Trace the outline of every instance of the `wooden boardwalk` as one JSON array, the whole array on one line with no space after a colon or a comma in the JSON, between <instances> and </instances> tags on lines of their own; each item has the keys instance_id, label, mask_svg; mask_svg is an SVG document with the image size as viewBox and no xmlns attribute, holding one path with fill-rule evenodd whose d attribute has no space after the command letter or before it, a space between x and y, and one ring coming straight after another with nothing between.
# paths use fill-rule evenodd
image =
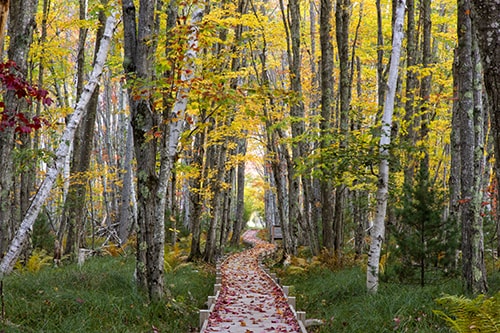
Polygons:
<instances>
[{"instance_id":1,"label":"wooden boardwalk","mask_svg":"<svg viewBox=\"0 0 500 333\"><path fill-rule=\"evenodd\" d=\"M271 254L276 250L274 245L256 238L257 230L249 230L243 236L244 241L253 245L253 248L229 256L220 266L220 283L215 286L216 295L209 300L209 310L201 310L200 317L201 332L254 333L285 332L302 333L306 332L302 322L297 319L297 313L293 306L289 304L289 300L283 288L278 285L269 274L264 271L260 264L260 258ZM305 317L304 313L298 314Z\"/></svg>"}]
</instances>

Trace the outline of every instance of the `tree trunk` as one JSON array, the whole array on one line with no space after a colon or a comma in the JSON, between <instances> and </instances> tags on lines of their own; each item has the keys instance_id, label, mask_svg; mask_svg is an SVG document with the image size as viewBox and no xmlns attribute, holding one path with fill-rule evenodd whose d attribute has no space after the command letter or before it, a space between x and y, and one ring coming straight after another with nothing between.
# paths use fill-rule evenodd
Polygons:
<instances>
[{"instance_id":1,"label":"tree trunk","mask_svg":"<svg viewBox=\"0 0 500 333\"><path fill-rule=\"evenodd\" d=\"M129 102L131 113L131 122L133 130L134 146L137 163L137 198L138 206L137 255L136 275L139 288L147 292L151 300L161 299L164 294L163 282L164 250L164 213L165 195L163 185L163 170L158 174L157 167L158 139L152 136L152 131L156 131L160 127L159 116L155 111L150 94L137 99L136 92L142 90L141 83L151 81L153 72L153 56L156 46L154 39L158 29L155 18L156 1L141 0L137 22L135 6L133 1L122 1L124 32L124 67L129 81L135 85L134 89L129 88Z\"/></svg>"},{"instance_id":2,"label":"tree trunk","mask_svg":"<svg viewBox=\"0 0 500 333\"><path fill-rule=\"evenodd\" d=\"M120 245L123 245L127 240L131 230L131 226L135 224L134 222L135 218L133 213L132 215L132 209L133 179L132 160L133 162L133 145L132 128L129 122L127 123L126 134L125 154L124 163L125 172L123 178L123 186L121 192L121 200L119 214L119 219L118 236L120 240Z\"/></svg>"},{"instance_id":3,"label":"tree trunk","mask_svg":"<svg viewBox=\"0 0 500 333\"><path fill-rule=\"evenodd\" d=\"M384 75L384 66L383 62L384 54L384 43L383 32L382 19L381 0L376 0L377 20L377 102L379 111L383 110L384 103L384 99L386 88L385 80ZM377 116L377 121L379 120L378 111Z\"/></svg>"},{"instance_id":4,"label":"tree trunk","mask_svg":"<svg viewBox=\"0 0 500 333\"><path fill-rule=\"evenodd\" d=\"M385 220L387 208L389 172L389 148L391 141L392 115L393 115L396 90L401 49L404 32L403 28L405 9L405 0L397 0L397 8L395 14L395 20L393 30L393 39L390 66L387 86L388 90L384 104L381 128L381 133L379 149L380 157L379 171L376 197L377 203L376 214L373 227L370 232L371 243L368 256L367 275L367 288L369 292L375 293L378 291L379 279L379 265L383 242L385 235Z\"/></svg>"},{"instance_id":5,"label":"tree trunk","mask_svg":"<svg viewBox=\"0 0 500 333\"><path fill-rule=\"evenodd\" d=\"M6 10L5 7L9 4L9 21L8 32L9 40L8 59L13 60L17 65L21 75L27 76L27 64L28 54L32 40L33 32L35 25L35 15L37 8L38 0L20 0L7 3L3 2L4 7L2 13L2 17L5 17ZM0 164L2 168L0 175L0 258L6 250L13 232L12 228L13 220L11 203L11 199L14 173L12 151L14 147L14 128L7 128L0 132ZM18 99L13 91L9 91L4 96L5 110L11 111L21 109L19 103L25 103L23 99Z\"/></svg>"},{"instance_id":6,"label":"tree trunk","mask_svg":"<svg viewBox=\"0 0 500 333\"><path fill-rule=\"evenodd\" d=\"M77 249L83 246L81 239L86 214L85 209L87 186L87 180L84 174L89 168L93 146L94 133L98 102L99 92L99 86L98 84L88 104L88 109L77 130L73 144L72 160L70 173L71 179L64 207L63 218L67 219L66 224L68 227L67 239L64 253L69 254L73 251L74 245ZM77 96L80 96L84 86L85 62L85 46L87 33L88 29L81 27L79 35L79 44L77 64L78 64L77 87ZM94 61L100 46L99 44L102 37L106 17L102 10L99 15L100 26L96 33L95 52ZM87 7L85 1L80 0L80 19L85 21ZM62 238L58 240L62 245Z\"/></svg>"},{"instance_id":7,"label":"tree trunk","mask_svg":"<svg viewBox=\"0 0 500 333\"><path fill-rule=\"evenodd\" d=\"M494 137L495 156L497 184L500 184L500 147L500 52L497 51L500 49L500 27L498 23L500 20L500 4L498 0L472 0L473 16L474 24L477 35L478 45L482 61L482 65L484 73L484 86L488 98L488 102L492 132ZM484 288L483 281L485 278L484 273L478 284L479 289ZM476 270L482 271L484 267L476 267Z\"/></svg>"},{"instance_id":8,"label":"tree trunk","mask_svg":"<svg viewBox=\"0 0 500 333\"><path fill-rule=\"evenodd\" d=\"M348 150L347 146L349 131L349 115L351 96L351 81L349 63L349 43L350 7L350 0L338 0L336 4L336 9L335 13L336 21L336 36L338 51L340 75L339 85L340 103L339 118L340 150ZM334 227L334 250L336 258L340 260L343 246L344 220L344 206L347 193L347 187L342 184L336 185L335 194Z\"/></svg>"},{"instance_id":9,"label":"tree trunk","mask_svg":"<svg viewBox=\"0 0 500 333\"><path fill-rule=\"evenodd\" d=\"M0 59L4 58L4 46L8 18L9 12L10 0L0 0Z\"/></svg>"},{"instance_id":10,"label":"tree trunk","mask_svg":"<svg viewBox=\"0 0 500 333\"><path fill-rule=\"evenodd\" d=\"M219 167L225 165L227 152L228 137L224 141L224 142L209 146L207 152L207 166L208 170L217 170L214 177L209 180L212 198L212 212L210 220L209 228L207 232L206 246L204 251L203 258L206 262L213 262L217 253L216 243L217 239L217 231L220 230L222 221L221 220L222 202L221 198L222 188L222 184L225 173L225 167ZM212 130L216 130L216 125L214 124Z\"/></svg>"},{"instance_id":11,"label":"tree trunk","mask_svg":"<svg viewBox=\"0 0 500 333\"><path fill-rule=\"evenodd\" d=\"M453 67L453 87L454 94L453 99L451 124L450 145L451 154L450 161L449 192L449 217L447 223L452 223L459 225L461 219L460 215L461 211L460 206L461 185L460 170L461 166L460 155L460 117L458 103L459 100L458 95L458 53L455 49ZM454 267L457 268L459 254L457 250L455 258Z\"/></svg>"},{"instance_id":12,"label":"tree trunk","mask_svg":"<svg viewBox=\"0 0 500 333\"><path fill-rule=\"evenodd\" d=\"M484 149L481 143L476 141L477 138L475 132L477 113L482 111L475 108L476 103L474 90L475 81L474 72L478 64L473 61L480 61L474 57L474 40L473 27L470 15L471 4L470 0L465 0L458 3L458 71L457 76L458 82L458 109L460 126L461 194L460 199L462 235L462 272L468 292L479 293L486 291L486 277L482 275L483 271L477 265L485 259L476 251L480 251L482 231L480 223L481 192L478 187L481 183L480 165L476 164L475 151Z\"/></svg>"},{"instance_id":13,"label":"tree trunk","mask_svg":"<svg viewBox=\"0 0 500 333\"><path fill-rule=\"evenodd\" d=\"M205 146L206 134L205 130L201 128L195 135L193 146L192 158L190 165L194 168L198 169L196 176L189 180L189 192L190 226L192 239L191 242L190 253L188 259L190 261L194 261L202 258L201 247L200 249L201 237L201 222L203 206L202 183L202 179L204 172ZM203 112L200 116L201 119L204 119L206 115Z\"/></svg>"},{"instance_id":14,"label":"tree trunk","mask_svg":"<svg viewBox=\"0 0 500 333\"><path fill-rule=\"evenodd\" d=\"M407 22L406 37L407 41L406 52L406 65L407 69L406 78L406 97L404 121L406 125L406 131L405 140L409 147L414 147L417 139L416 137L415 124L415 92L418 84L417 73L414 68L417 63L417 53L415 21L415 0L407 0ZM408 153L407 157L406 166L404 170L404 183L408 186L412 186L413 184L415 173L415 157Z\"/></svg>"},{"instance_id":15,"label":"tree trunk","mask_svg":"<svg viewBox=\"0 0 500 333\"><path fill-rule=\"evenodd\" d=\"M245 161L242 160L237 167L236 186L237 190L236 199L236 211L235 222L233 230L232 237L230 242L231 246L235 246L239 244L241 233L245 223L244 218L244 201L245 179ZM247 142L246 138L240 138L238 141L238 154L242 156L246 155L247 146Z\"/></svg>"},{"instance_id":16,"label":"tree trunk","mask_svg":"<svg viewBox=\"0 0 500 333\"><path fill-rule=\"evenodd\" d=\"M95 64L89 80L84 90L65 130L63 134L55 154L55 158L51 167L47 171L46 176L39 188L14 238L11 243L7 253L0 263L0 281L6 274L10 273L22 249L23 245L30 234L34 223L45 201L49 195L59 173L63 167L66 158L69 152L70 145L74 138L77 127L82 118L85 114L91 96L99 81L104 65L110 45L116 22L115 16L110 16L107 20L100 48L96 58Z\"/></svg>"},{"instance_id":17,"label":"tree trunk","mask_svg":"<svg viewBox=\"0 0 500 333\"><path fill-rule=\"evenodd\" d=\"M331 140L328 140L331 124L331 117L334 100L333 99L333 89L334 85L333 76L333 50L331 34L332 0L321 0L320 17L320 32L321 58L321 114L320 129L322 137L320 141L320 149L326 149L329 145ZM323 247L329 251L333 250L333 200L332 202L333 188L327 179L324 178L320 180L321 202L321 213L322 229Z\"/></svg>"},{"instance_id":18,"label":"tree trunk","mask_svg":"<svg viewBox=\"0 0 500 333\"><path fill-rule=\"evenodd\" d=\"M300 1L296 0L289 0L288 7L288 15L285 15L285 10L282 1L280 2L285 30L287 34L287 46L288 64L290 72L290 89L296 100L290 107L290 116L295 120L291 122L291 132L292 140L298 138L305 132L304 113L305 112L302 97L301 69L300 22ZM301 177L296 174L296 169L299 162L306 152L306 144L301 138L297 143L292 145L292 154L290 159L287 159L288 165L289 215L289 219L290 249L291 253L296 253L296 237L299 227L303 220L303 213L300 206L300 198L303 192L301 190Z\"/></svg>"}]
</instances>

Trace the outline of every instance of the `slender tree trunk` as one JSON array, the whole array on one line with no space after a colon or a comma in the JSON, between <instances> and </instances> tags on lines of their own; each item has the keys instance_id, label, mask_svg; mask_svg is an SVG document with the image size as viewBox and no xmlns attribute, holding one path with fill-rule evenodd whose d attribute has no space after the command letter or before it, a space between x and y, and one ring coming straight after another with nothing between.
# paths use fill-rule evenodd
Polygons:
<instances>
[{"instance_id":1,"label":"slender tree trunk","mask_svg":"<svg viewBox=\"0 0 500 333\"><path fill-rule=\"evenodd\" d=\"M120 240L120 244L123 245L127 240L129 236L134 219L134 215L132 214L133 172L132 168L133 154L133 144L132 129L131 124L127 122L125 138L126 137L124 165L125 171L123 178L123 186L121 192L121 199L119 215L119 219L118 236Z\"/></svg>"},{"instance_id":2,"label":"slender tree trunk","mask_svg":"<svg viewBox=\"0 0 500 333\"><path fill-rule=\"evenodd\" d=\"M381 0L376 0L377 20L377 99L379 111L382 111L384 105L385 87L386 87L384 75L384 66L383 62L384 54L384 47L383 28L382 19ZM377 121L380 119L377 117Z\"/></svg>"},{"instance_id":3,"label":"slender tree trunk","mask_svg":"<svg viewBox=\"0 0 500 333\"><path fill-rule=\"evenodd\" d=\"M133 89L129 89L129 103L131 111L131 122L133 130L134 146L137 163L137 198L138 206L137 255L136 276L139 288L148 292L149 297L153 300L161 299L164 294L163 282L164 230L164 213L165 205L164 171L160 165L160 175L157 171L157 153L164 154L158 151L158 138L151 138L151 132L160 127L159 115L153 111L154 107L150 96L142 96L138 100ZM156 46L154 39L158 29L155 18L156 1L141 0L137 20L134 1L122 1L124 32L124 66L128 81L136 85L151 80L153 72L153 56ZM142 89L139 85L135 89Z\"/></svg>"},{"instance_id":4,"label":"slender tree trunk","mask_svg":"<svg viewBox=\"0 0 500 333\"><path fill-rule=\"evenodd\" d=\"M32 40L33 32L35 25L35 15L37 8L38 0L19 0L21 1L3 2L4 8L1 17L5 17L7 11L5 7L9 5L9 21L8 32L9 40L8 59L13 60L17 65L21 75L27 76L27 64L28 54ZM12 151L15 143L14 138L14 128L7 128L3 131L0 131L0 164L2 168L0 175L0 258L6 250L12 234L14 230L12 230L13 220L11 202L10 198L12 193L14 175ZM25 103L22 99L18 99L13 91L9 91L4 96L5 110L11 111L21 109L21 103Z\"/></svg>"},{"instance_id":5,"label":"slender tree trunk","mask_svg":"<svg viewBox=\"0 0 500 333\"><path fill-rule=\"evenodd\" d=\"M290 107L290 115L294 120L291 124L291 131L292 139L296 139L305 132L304 113L304 106L302 98L301 67L301 49L300 40L301 36L300 29L300 2L297 0L289 0L288 7L288 15L286 15L282 1L280 1L282 12L283 20L287 34L287 48L288 62L290 73L290 89L297 99ZM296 237L299 227L303 220L303 213L299 204L302 193L301 188L301 177L297 175L295 170L300 160L305 153L306 149L304 140L300 140L297 144L292 145L292 155L289 161L288 171L289 195L289 215L290 219L289 226L289 231L291 238L291 253L296 253Z\"/></svg>"},{"instance_id":6,"label":"slender tree trunk","mask_svg":"<svg viewBox=\"0 0 500 333\"><path fill-rule=\"evenodd\" d=\"M482 61L482 66L484 73L484 86L488 98L488 102L493 139L495 150L495 156L497 184L500 184L500 146L500 51L500 24L500 2L497 0L472 0L473 17L474 23L477 33L478 45ZM483 273L481 278L477 280L476 289L479 291L484 290L486 277ZM484 260L481 266L474 269L477 271L484 271ZM478 242L480 236L479 234L474 234ZM482 259L478 257L480 264ZM500 244L498 250L500 252Z\"/></svg>"},{"instance_id":7,"label":"slender tree trunk","mask_svg":"<svg viewBox=\"0 0 500 333\"><path fill-rule=\"evenodd\" d=\"M4 58L5 37L9 12L10 0L0 0L0 59Z\"/></svg>"},{"instance_id":8,"label":"slender tree trunk","mask_svg":"<svg viewBox=\"0 0 500 333\"><path fill-rule=\"evenodd\" d=\"M355 239L355 250L356 258L360 258L364 252L365 246L366 245L365 238L366 229L368 228L369 197L369 192L365 190L353 190L353 218L356 224ZM360 98L363 92L362 87L361 62L358 56L356 59L357 74L356 87L357 97ZM359 130L361 125L361 120L358 120L355 124L355 130ZM363 110L359 110L359 114L362 114Z\"/></svg>"},{"instance_id":9,"label":"slender tree trunk","mask_svg":"<svg viewBox=\"0 0 500 333\"><path fill-rule=\"evenodd\" d=\"M379 149L381 159L380 162L376 197L377 203L376 214L373 227L370 233L371 242L368 256L367 279L367 290L374 293L378 292L379 278L379 265L383 242L385 235L385 220L387 208L389 172L389 146L391 142L392 114L393 115L396 90L401 49L404 32L403 28L405 9L405 0L397 0L397 8L395 14L395 20L393 30L393 39L391 57L388 80L388 90L384 105L384 110L382 120L380 144Z\"/></svg>"},{"instance_id":10,"label":"slender tree trunk","mask_svg":"<svg viewBox=\"0 0 500 333\"><path fill-rule=\"evenodd\" d=\"M406 130L405 140L410 147L414 147L417 139L416 137L415 124L415 91L417 88L418 83L416 70L414 69L417 62L417 53L415 21L415 0L407 0L407 22L406 37L407 41L406 52L406 65L407 69L406 78L406 97L404 121L407 127ZM408 156L404 173L404 183L408 186L412 186L413 184L415 173L415 164L414 157L410 154Z\"/></svg>"},{"instance_id":11,"label":"slender tree trunk","mask_svg":"<svg viewBox=\"0 0 500 333\"><path fill-rule=\"evenodd\" d=\"M480 219L481 192L478 187L481 183L481 167L476 162L475 151L484 149L481 142L476 141L476 116L478 112L482 112L482 106L475 107L479 101L475 100L475 83L474 72L479 60L474 57L474 38L472 22L470 16L471 4L470 0L463 0L458 3L458 85L458 109L460 125L461 194L460 199L462 235L462 272L468 292L479 293L486 291L486 278L478 265L482 260L484 266L484 260L481 247L482 227Z\"/></svg>"},{"instance_id":12,"label":"slender tree trunk","mask_svg":"<svg viewBox=\"0 0 500 333\"><path fill-rule=\"evenodd\" d=\"M242 230L245 224L244 215L245 175L245 161L243 158L237 167L236 182L236 207L235 220L232 237L230 243L232 246L236 246L239 242ZM242 158L246 156L248 142L246 137L247 131L243 132L244 137L238 139L238 143L237 152ZM241 59L236 57L232 59L231 68L231 72L237 72L246 62L245 58ZM238 0L238 13L241 15L246 14L248 10L248 0ZM244 26L240 25L237 25L234 30L235 35L234 39L236 43L241 43ZM231 89L235 90L238 89L240 78L234 78L231 83ZM234 45L232 51L232 52L236 53L237 49Z\"/></svg>"},{"instance_id":13,"label":"slender tree trunk","mask_svg":"<svg viewBox=\"0 0 500 333\"><path fill-rule=\"evenodd\" d=\"M330 143L328 136L330 135L331 119L333 104L333 89L334 85L333 78L333 50L331 34L332 0L321 0L320 17L320 32L321 58L321 114L320 129L322 137L320 141L320 148L324 149L328 147ZM328 180L323 178L320 185L321 191L321 213L322 229L323 247L329 251L333 250L333 200L332 202L333 189Z\"/></svg>"},{"instance_id":14,"label":"slender tree trunk","mask_svg":"<svg viewBox=\"0 0 500 333\"><path fill-rule=\"evenodd\" d=\"M190 183L189 199L190 219L191 237L192 235L190 253L188 259L190 261L194 261L202 258L201 247L200 249L201 237L201 222L203 206L202 183L202 178L204 173L205 141L206 133L204 129L198 131L195 135L192 151L192 155L191 166L198 169L197 175L189 181ZM202 113L200 116L201 119L204 119L206 115Z\"/></svg>"},{"instance_id":15,"label":"slender tree trunk","mask_svg":"<svg viewBox=\"0 0 500 333\"><path fill-rule=\"evenodd\" d=\"M215 177L211 181L211 187L213 199L212 204L213 210L209 227L207 234L207 238L203 258L207 262L214 262L217 252L217 247L216 245L218 230L220 231L222 226L222 219L221 221L222 213L222 184L225 174L225 168L219 167L226 164L228 139L227 136L224 141L216 146L210 146L207 153L208 167L211 170L217 170Z\"/></svg>"},{"instance_id":16,"label":"slender tree trunk","mask_svg":"<svg viewBox=\"0 0 500 333\"><path fill-rule=\"evenodd\" d=\"M422 67L426 70L431 66L432 60L431 37L432 26L431 17L431 5L430 0L421 0L421 14L423 25L422 52ZM428 74L422 77L420 85L420 96L422 101L420 108L421 119L420 124L420 140L424 143L427 138L429 131L429 123L431 118L429 104L431 90L432 76ZM427 169L426 174L429 174L428 170L429 168L429 159L428 152L424 151L424 156L419 166ZM427 149L424 146L423 149Z\"/></svg>"},{"instance_id":17,"label":"slender tree trunk","mask_svg":"<svg viewBox=\"0 0 500 333\"><path fill-rule=\"evenodd\" d=\"M449 208L450 212L449 216L448 223L453 223L459 226L461 219L460 215L461 213L460 205L461 185L460 170L461 166L460 141L460 117L458 103L459 100L458 95L459 94L458 87L459 87L458 80L458 50L456 50L454 55L453 70L453 83L454 91L452 111L451 127L452 127L450 138L451 154L450 168L449 185ZM457 250L454 264L454 268L457 268L459 254Z\"/></svg>"},{"instance_id":18,"label":"slender tree trunk","mask_svg":"<svg viewBox=\"0 0 500 333\"><path fill-rule=\"evenodd\" d=\"M484 246L483 218L482 211L486 186L484 186L486 174L485 173L485 133L484 129L486 115L485 108L483 104L483 89L484 85L483 78L483 70L479 53L479 50L476 37L473 39L472 60L474 65L473 78L474 112L474 139L475 143L474 156L474 197L473 202L475 214L475 218L473 222L471 238L472 242L473 260L472 264L473 278L473 292L478 293L486 293L488 290L487 275L485 263Z\"/></svg>"},{"instance_id":19,"label":"slender tree trunk","mask_svg":"<svg viewBox=\"0 0 500 333\"><path fill-rule=\"evenodd\" d=\"M339 89L340 98L339 123L340 145L340 150L347 150L349 130L349 115L351 95L351 82L349 63L349 29L351 12L350 5L350 0L338 0L336 4L336 9L335 13L336 21L336 36L338 51L340 72ZM344 205L346 201L347 194L347 187L342 184L336 186L335 193L334 228L334 246L335 256L340 260L343 246L344 212Z\"/></svg>"},{"instance_id":20,"label":"slender tree trunk","mask_svg":"<svg viewBox=\"0 0 500 333\"><path fill-rule=\"evenodd\" d=\"M231 242L232 247L238 245L243 227L245 222L244 219L244 201L245 179L245 161L241 161L237 167L236 186L237 190L236 199L236 211L235 222L232 235ZM238 154L242 156L246 155L247 146L247 142L246 138L240 138L238 141Z\"/></svg>"},{"instance_id":21,"label":"slender tree trunk","mask_svg":"<svg viewBox=\"0 0 500 333\"><path fill-rule=\"evenodd\" d=\"M65 254L72 253L74 245L77 249L83 246L81 236L83 232L86 213L85 209L86 205L87 181L83 175L89 168L92 153L94 133L98 102L99 92L99 84L96 88L88 105L88 109L77 130L73 146L71 172L72 180L69 187L64 208L63 218L67 217L68 235L66 243ZM79 35L78 68L77 96L80 96L84 87L85 59L85 44L88 29L82 28ZM100 26L97 31L96 36L94 62L98 52L106 18L102 10L99 15ZM87 8L85 0L80 0L80 19L85 21ZM62 245L62 239L58 240Z\"/></svg>"}]
</instances>

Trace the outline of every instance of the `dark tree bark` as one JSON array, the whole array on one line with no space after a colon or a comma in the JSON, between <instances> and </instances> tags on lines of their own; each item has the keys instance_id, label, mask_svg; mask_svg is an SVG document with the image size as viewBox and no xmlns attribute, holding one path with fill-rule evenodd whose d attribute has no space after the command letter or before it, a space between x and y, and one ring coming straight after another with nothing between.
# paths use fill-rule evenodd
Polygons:
<instances>
[{"instance_id":1,"label":"dark tree bark","mask_svg":"<svg viewBox=\"0 0 500 333\"><path fill-rule=\"evenodd\" d=\"M421 0L421 20L423 24L422 53L422 66L424 70L428 69L432 63L431 34L432 27L431 16L431 5L430 0ZM429 104L429 102L431 91L432 76L429 74L422 77L420 85L420 95L422 102L420 109L421 116L420 127L420 140L426 141L429 130L429 123L431 118ZM429 174L429 157L426 151L422 160L419 167L427 169L426 174Z\"/></svg>"},{"instance_id":2,"label":"dark tree bark","mask_svg":"<svg viewBox=\"0 0 500 333\"><path fill-rule=\"evenodd\" d=\"M4 44L6 32L8 18L9 12L10 0L0 0L0 59L3 59L4 55Z\"/></svg>"},{"instance_id":3,"label":"dark tree bark","mask_svg":"<svg viewBox=\"0 0 500 333\"><path fill-rule=\"evenodd\" d=\"M320 147L324 149L329 146L328 136L330 135L331 117L334 100L333 99L334 86L333 71L333 50L331 34L332 0L321 0L320 17L320 34L321 56L321 115L320 128L322 136L320 143ZM332 195L333 189L330 183L327 179L321 179L321 212L323 247L330 251L333 250L333 208Z\"/></svg>"},{"instance_id":4,"label":"dark tree bark","mask_svg":"<svg viewBox=\"0 0 500 333\"><path fill-rule=\"evenodd\" d=\"M152 132L160 125L159 116L155 111L150 95L146 94L137 100L137 92L142 90L140 84L151 80L153 72L153 56L156 45L154 39L158 29L155 17L156 1L141 0L137 18L134 2L127 0L122 3L124 31L124 67L127 74L127 78L134 86L129 92L129 102L131 113L131 122L133 130L134 146L137 163L137 191L138 213L136 278L139 288L147 292L150 298L154 300L161 299L164 294L163 267L164 247L164 215L157 212L164 210L165 198L163 194L165 189L160 187L160 180L157 168L158 139L152 136Z\"/></svg>"},{"instance_id":5,"label":"dark tree bark","mask_svg":"<svg viewBox=\"0 0 500 333\"><path fill-rule=\"evenodd\" d=\"M28 55L33 35L33 30L35 26L35 15L38 4L38 0L20 0L10 2L9 13L9 21L8 32L9 40L8 59L13 60L18 66L21 75L27 76L27 63ZM0 132L0 164L2 168L0 175L0 257L4 253L13 234L15 227L13 217L10 197L12 193L13 179L14 175L13 164L12 151L14 147L14 128L8 128ZM5 94L4 99L5 107L3 112L10 112L21 111L26 105L22 99L17 99L14 91L10 91ZM4 0L4 8L7 3Z\"/></svg>"},{"instance_id":6,"label":"dark tree bark","mask_svg":"<svg viewBox=\"0 0 500 333\"><path fill-rule=\"evenodd\" d=\"M217 248L217 235L222 225L222 206L223 202L222 189L222 184L225 177L225 168L220 166L225 165L227 160L227 147L229 139L226 137L223 142L210 145L207 150L207 169L212 171L216 170L214 177L209 179L212 198L212 210L203 257L206 262L214 262L218 253ZM224 125L225 126L231 123L232 119L228 119ZM214 120L212 130L216 130L216 125Z\"/></svg>"},{"instance_id":7,"label":"dark tree bark","mask_svg":"<svg viewBox=\"0 0 500 333\"><path fill-rule=\"evenodd\" d=\"M458 51L458 69L457 73L458 87L458 109L460 129L461 193L460 200L462 235L462 274L468 291L475 293L485 292L487 288L486 277L483 273L484 259L481 255L481 247L482 227L480 223L480 207L481 201L477 199L481 194L478 187L481 177L476 168L480 167L475 163L475 149L482 149L481 143L476 140L475 129L476 114L479 110L474 107L477 102L474 97L474 70L479 63L475 63L474 48L473 25L470 17L471 5L470 0L460 0L458 4ZM482 129L482 120L480 126Z\"/></svg>"},{"instance_id":8,"label":"dark tree bark","mask_svg":"<svg viewBox=\"0 0 500 333\"><path fill-rule=\"evenodd\" d=\"M493 140L495 149L496 177L496 183L500 185L500 52L497 51L500 49L500 27L498 23L500 20L500 1L496 0L472 0L473 10L473 18L477 34L478 43L483 66L484 76L484 85L487 94ZM499 239L498 251L500 252L500 241ZM500 230L498 234L500 240Z\"/></svg>"},{"instance_id":9,"label":"dark tree bark","mask_svg":"<svg viewBox=\"0 0 500 333\"><path fill-rule=\"evenodd\" d=\"M406 78L406 97L404 121L406 125L406 134L404 139L410 147L414 147L416 142L415 120L415 91L418 84L417 73L414 67L417 63L416 27L415 18L415 0L407 0L407 22L406 37L407 41L406 52L406 65L407 69ZM415 171L415 162L413 156L410 156L407 160L404 175L404 181L407 186L411 186L413 183Z\"/></svg>"},{"instance_id":10,"label":"dark tree bark","mask_svg":"<svg viewBox=\"0 0 500 333\"><path fill-rule=\"evenodd\" d=\"M245 162L241 161L237 167L236 186L237 190L236 199L236 211L235 222L231 239L230 243L233 247L240 243L239 242L242 230L244 226L244 207L245 173ZM246 155L247 146L247 142L246 138L242 138L238 140L238 154L242 156Z\"/></svg>"},{"instance_id":11,"label":"dark tree bark","mask_svg":"<svg viewBox=\"0 0 500 333\"><path fill-rule=\"evenodd\" d=\"M70 173L72 177L65 203L63 217L67 221L62 221L63 225L67 225L67 237L65 251L66 254L71 254L75 247L77 249L83 246L84 232L84 223L86 214L85 210L87 187L87 181L83 175L89 168L93 146L94 138L94 133L97 111L99 92L99 86L97 86L93 93L88 105L88 109L77 130L73 146L71 169ZM84 86L85 66L85 45L88 29L81 27L79 38L79 46L77 62L78 69L77 82L77 96L80 96ZM106 18L105 14L102 10L99 14L99 27L96 33L95 52L94 61L100 46L100 42L104 31L104 26ZM86 6L84 1L80 1L80 20L86 20ZM63 233L59 237L60 244L62 244Z\"/></svg>"},{"instance_id":12,"label":"dark tree bark","mask_svg":"<svg viewBox=\"0 0 500 333\"><path fill-rule=\"evenodd\" d=\"M125 133L125 151L124 166L125 172L123 176L123 186L121 192L121 200L118 221L119 219L118 236L120 240L120 245L123 245L127 240L130 234L132 226L134 225L135 217L132 213L132 204L133 184L133 172L132 168L133 154L133 145L132 128L128 120L125 128L124 125Z\"/></svg>"},{"instance_id":13,"label":"dark tree bark","mask_svg":"<svg viewBox=\"0 0 500 333\"><path fill-rule=\"evenodd\" d=\"M377 86L378 106L380 113L382 112L384 103L385 89L384 66L383 62L384 54L384 42L382 26L382 19L381 2L380 0L376 0L377 20Z\"/></svg>"},{"instance_id":14,"label":"dark tree bark","mask_svg":"<svg viewBox=\"0 0 500 333\"><path fill-rule=\"evenodd\" d=\"M201 222L203 206L202 183L202 178L205 172L204 164L203 163L205 155L205 146L206 134L205 130L199 130L195 135L192 149L191 166L198 169L198 172L196 176L189 180L189 200L191 237L192 235L190 253L188 259L190 261L194 261L202 258L200 243L201 241ZM203 120L206 116L203 110L199 117Z\"/></svg>"},{"instance_id":15,"label":"dark tree bark","mask_svg":"<svg viewBox=\"0 0 500 333\"><path fill-rule=\"evenodd\" d=\"M335 13L336 21L336 38L337 42L340 72L339 89L340 106L339 115L340 150L348 150L349 122L349 116L351 96L351 83L352 83L349 59L349 29L351 12L350 5L350 0L338 0L336 4L336 9ZM344 212L346 199L348 190L346 186L342 184L335 187L335 195L334 228L334 249L336 257L340 260L343 244L344 222Z\"/></svg>"}]
</instances>

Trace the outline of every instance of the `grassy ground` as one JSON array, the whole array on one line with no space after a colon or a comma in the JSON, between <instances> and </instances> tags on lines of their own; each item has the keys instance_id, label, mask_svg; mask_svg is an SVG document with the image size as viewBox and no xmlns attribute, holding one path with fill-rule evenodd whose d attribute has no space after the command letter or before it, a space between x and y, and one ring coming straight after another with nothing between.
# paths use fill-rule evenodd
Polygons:
<instances>
[{"instance_id":1,"label":"grassy ground","mask_svg":"<svg viewBox=\"0 0 500 333\"><path fill-rule=\"evenodd\" d=\"M136 290L133 275L135 260L134 256L120 257L107 256L90 258L81 269L76 265L69 265L58 268L46 267L35 273L13 272L4 282L5 319L0 322L0 333L28 332L121 332L157 332L176 333L199 332L198 321L198 309L205 308L206 297L212 294L215 281L213 269L183 263L177 251L170 251L167 256L169 271L166 275L166 285L173 295L168 301L151 304ZM297 296L297 309L307 312L307 318L324 319L324 325L309 329L309 333L354 332L368 333L375 332L450 332L442 320L433 315L432 310L439 308L434 300L445 294L458 295L462 293L462 287L458 279L442 280L422 288L417 285L407 285L385 282L381 283L378 294L368 296L365 285L365 274L361 268L355 267L335 271L320 266L297 270L284 273L283 269L277 269L281 279L281 284L292 286L291 294ZM494 268L495 273L489 275L490 290L497 293L500 288L500 273Z\"/></svg>"},{"instance_id":2,"label":"grassy ground","mask_svg":"<svg viewBox=\"0 0 500 333\"><path fill-rule=\"evenodd\" d=\"M198 309L203 307L208 295L213 293L214 275L192 264L181 264L172 271L166 274L166 283L173 296L171 300L154 304L150 303L137 291L133 280L134 262L133 255L126 258L106 256L89 259L81 269L74 265L57 268L45 268L37 273L13 273L4 280L5 308L5 320L0 325L0 333L21 332L135 332L185 332L198 331Z\"/></svg>"},{"instance_id":3,"label":"grassy ground","mask_svg":"<svg viewBox=\"0 0 500 333\"><path fill-rule=\"evenodd\" d=\"M310 328L308 332L417 332L422 333L429 332L450 332L443 321L435 316L431 310L439 308L434 300L444 294L462 294L462 288L458 279L442 280L439 284L429 285L422 288L417 285L406 285L386 283L381 283L378 294L372 295L367 295L365 284L366 275L359 266L336 272L323 268L318 267L283 277L281 283L292 286L292 292L297 298L297 310L306 311L307 318L316 318L324 320L325 324L320 327ZM490 290L498 290L500 277L498 273L490 278Z\"/></svg>"}]
</instances>

